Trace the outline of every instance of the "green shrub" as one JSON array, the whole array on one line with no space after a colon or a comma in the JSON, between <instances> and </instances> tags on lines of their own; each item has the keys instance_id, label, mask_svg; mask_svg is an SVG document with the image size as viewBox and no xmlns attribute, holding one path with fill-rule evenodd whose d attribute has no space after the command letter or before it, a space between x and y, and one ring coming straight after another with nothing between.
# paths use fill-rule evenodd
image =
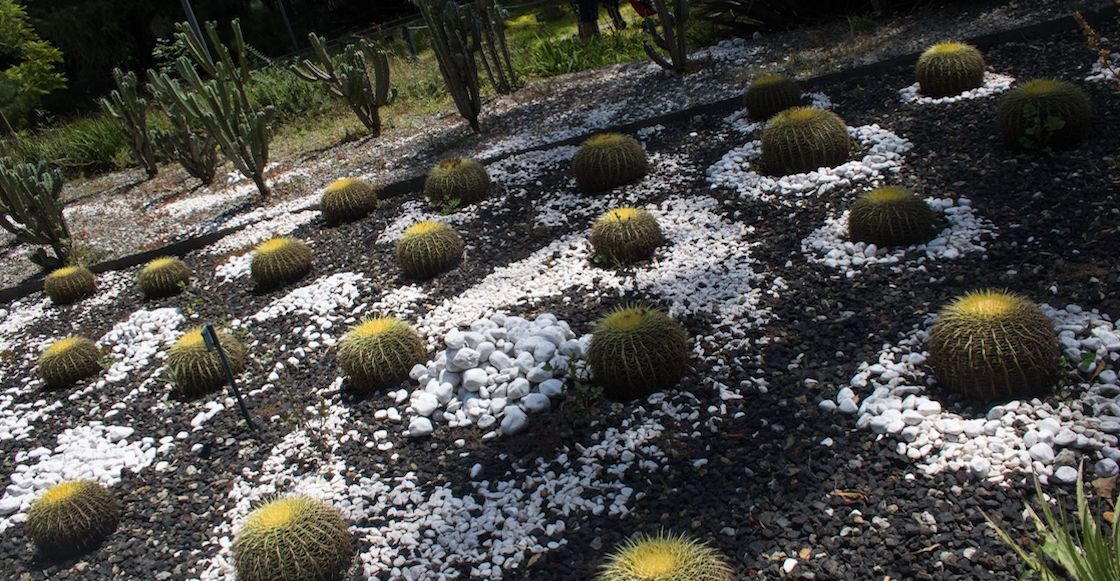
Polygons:
<instances>
[{"instance_id":1,"label":"green shrub","mask_svg":"<svg viewBox=\"0 0 1120 581\"><path fill-rule=\"evenodd\" d=\"M942 97L956 95L983 85L986 64L982 53L971 45L955 42L944 42L932 46L922 53L915 66L915 72L922 94L931 97Z\"/></svg>"},{"instance_id":2,"label":"green shrub","mask_svg":"<svg viewBox=\"0 0 1120 581\"><path fill-rule=\"evenodd\" d=\"M1001 291L985 290L968 293L956 299L940 311L929 334L929 362L939 382L947 389L972 399L987 400L1001 400L1031 397L1051 390L1059 378L1059 343L1052 322L1037 305L1019 295Z\"/></svg>"},{"instance_id":3,"label":"green shrub","mask_svg":"<svg viewBox=\"0 0 1120 581\"><path fill-rule=\"evenodd\" d=\"M196 327L184 333L169 350L166 362L169 374L174 384L175 393L180 397L191 398L216 390L228 381L218 353L207 349L202 333L202 327ZM236 374L244 370L246 361L246 352L240 341L224 331L218 331L216 335L232 371Z\"/></svg>"},{"instance_id":4,"label":"green shrub","mask_svg":"<svg viewBox=\"0 0 1120 581\"><path fill-rule=\"evenodd\" d=\"M377 188L365 180L351 178L343 178L333 182L324 189L320 201L320 209L325 219L328 224L336 224L358 220L363 218L376 209L379 202Z\"/></svg>"},{"instance_id":5,"label":"green shrub","mask_svg":"<svg viewBox=\"0 0 1120 581\"><path fill-rule=\"evenodd\" d=\"M848 220L850 240L885 246L903 246L928 241L934 232L935 214L926 202L905 188L899 187L881 187L862 194L851 206Z\"/></svg>"},{"instance_id":6,"label":"green shrub","mask_svg":"<svg viewBox=\"0 0 1120 581\"><path fill-rule=\"evenodd\" d=\"M0 142L4 155L17 162L33 163L39 160L47 160L69 176L89 175L126 168L133 164L126 137L119 124L106 115L98 115L73 119L50 129L26 135L17 141Z\"/></svg>"},{"instance_id":7,"label":"green shrub","mask_svg":"<svg viewBox=\"0 0 1120 581\"><path fill-rule=\"evenodd\" d=\"M679 323L661 311L643 306L631 306L614 309L595 326L588 352L588 359L594 381L603 387L606 396L619 401L631 400L673 386L683 374L688 358L688 337Z\"/></svg>"},{"instance_id":8,"label":"green shrub","mask_svg":"<svg viewBox=\"0 0 1120 581\"><path fill-rule=\"evenodd\" d=\"M39 356L37 368L38 373L49 389L58 389L67 387L81 380L95 375L101 371L102 352L92 340L77 336L70 336L54 342Z\"/></svg>"},{"instance_id":9,"label":"green shrub","mask_svg":"<svg viewBox=\"0 0 1120 581\"><path fill-rule=\"evenodd\" d=\"M297 239L285 236L271 239L257 246L251 261L251 276L259 288L272 289L298 280L310 272L313 260L313 252L307 244Z\"/></svg>"},{"instance_id":10,"label":"green shrub","mask_svg":"<svg viewBox=\"0 0 1120 581\"><path fill-rule=\"evenodd\" d=\"M656 535L640 535L629 540L610 555L600 570L597 581L732 581L735 573L721 553L707 544L683 535L675 535L661 532Z\"/></svg>"},{"instance_id":11,"label":"green shrub","mask_svg":"<svg viewBox=\"0 0 1120 581\"><path fill-rule=\"evenodd\" d=\"M599 216L592 226L589 240L596 254L604 257L615 264L626 264L648 258L664 240L661 229L655 218L648 212L639 208L625 207L610 210Z\"/></svg>"},{"instance_id":12,"label":"green shrub","mask_svg":"<svg viewBox=\"0 0 1120 581\"><path fill-rule=\"evenodd\" d=\"M473 159L458 157L451 157L442 160L432 167L425 181L424 193L433 204L441 207L456 206L454 207L466 206L484 200L490 192L491 180L486 168Z\"/></svg>"},{"instance_id":13,"label":"green shrub","mask_svg":"<svg viewBox=\"0 0 1120 581\"><path fill-rule=\"evenodd\" d=\"M418 279L426 279L456 267L460 264L464 250L464 243L460 235L447 224L431 221L422 221L408 228L397 241L394 248L395 257L406 277Z\"/></svg>"},{"instance_id":14,"label":"green shrub","mask_svg":"<svg viewBox=\"0 0 1120 581\"><path fill-rule=\"evenodd\" d=\"M305 82L289 68L278 65L273 65L252 71L247 88L250 101L258 107L272 106L275 115L274 122L281 123L304 120L331 112L342 110L342 103L329 92L319 85Z\"/></svg>"},{"instance_id":15,"label":"green shrub","mask_svg":"<svg viewBox=\"0 0 1120 581\"><path fill-rule=\"evenodd\" d=\"M630 136L616 133L604 133L593 136L582 143L572 160L572 167L578 187L583 191L592 193L606 191L636 181L646 175L649 166L645 151L637 140Z\"/></svg>"},{"instance_id":16,"label":"green shrub","mask_svg":"<svg viewBox=\"0 0 1120 581\"><path fill-rule=\"evenodd\" d=\"M349 380L349 388L361 394L385 389L398 383L407 377L412 367L425 361L426 349L424 341L413 328L403 321L387 317L368 318L350 329L339 342L338 359Z\"/></svg>"},{"instance_id":17,"label":"green shrub","mask_svg":"<svg viewBox=\"0 0 1120 581\"><path fill-rule=\"evenodd\" d=\"M65 481L51 487L32 504L23 528L41 553L52 556L61 556L79 553L93 547L117 529L119 515L119 505L114 495L100 484L90 481Z\"/></svg>"},{"instance_id":18,"label":"green shrub","mask_svg":"<svg viewBox=\"0 0 1120 581\"><path fill-rule=\"evenodd\" d=\"M190 281L191 269L182 260L172 257L161 257L148 262L137 276L137 285L145 296L150 299L167 297L179 294Z\"/></svg>"},{"instance_id":19,"label":"green shrub","mask_svg":"<svg viewBox=\"0 0 1120 581\"><path fill-rule=\"evenodd\" d=\"M744 96L744 103L750 119L757 121L765 121L781 111L800 105L802 101L800 85L794 80L784 75L767 75L755 79L748 88Z\"/></svg>"},{"instance_id":20,"label":"green shrub","mask_svg":"<svg viewBox=\"0 0 1120 581\"><path fill-rule=\"evenodd\" d=\"M794 107L778 113L766 124L761 137L761 164L765 171L779 176L812 171L822 167L831 167L844 163L850 157L851 141L845 122L836 114L826 110L808 107Z\"/></svg>"},{"instance_id":21,"label":"green shrub","mask_svg":"<svg viewBox=\"0 0 1120 581\"><path fill-rule=\"evenodd\" d=\"M68 266L53 271L44 278L43 289L55 305L68 305L93 295L96 291L96 277L88 268L81 266Z\"/></svg>"},{"instance_id":22,"label":"green shrub","mask_svg":"<svg viewBox=\"0 0 1120 581\"><path fill-rule=\"evenodd\" d=\"M0 0L0 125L0 132L7 132L8 124L18 126L27 120L33 110L39 106L43 96L66 86L66 77L60 70L64 56L55 46L41 38L32 27L25 9L13 0Z\"/></svg>"},{"instance_id":23,"label":"green shrub","mask_svg":"<svg viewBox=\"0 0 1120 581\"><path fill-rule=\"evenodd\" d=\"M353 540L346 521L338 510L327 504L303 496L289 496L270 501L251 512L236 535L232 548L233 559L238 581L328 581L341 578L342 573L348 568L354 554Z\"/></svg>"},{"instance_id":24,"label":"green shrub","mask_svg":"<svg viewBox=\"0 0 1120 581\"><path fill-rule=\"evenodd\" d=\"M1089 132L1092 113L1092 107L1088 96L1081 88L1069 82L1050 79L1037 79L1022 84L1007 92L1000 100L997 107L997 124L1006 142L1010 147L1030 150L1071 148L1084 139Z\"/></svg>"}]
</instances>

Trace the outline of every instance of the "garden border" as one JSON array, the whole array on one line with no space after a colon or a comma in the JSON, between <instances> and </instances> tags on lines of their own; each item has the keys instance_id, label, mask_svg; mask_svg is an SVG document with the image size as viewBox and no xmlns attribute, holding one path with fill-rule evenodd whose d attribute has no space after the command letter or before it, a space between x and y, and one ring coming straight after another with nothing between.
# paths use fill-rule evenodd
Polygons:
<instances>
[{"instance_id":1,"label":"garden border","mask_svg":"<svg viewBox=\"0 0 1120 581\"><path fill-rule=\"evenodd\" d=\"M701 104L685 109L611 127L602 128L589 133L506 153L479 161L487 165L518 155L568 145L577 145L592 135L608 131L631 133L642 128L675 122L699 115L720 113L739 108L741 96ZM181 256L209 245L225 237L260 222L255 221L171 243L159 248L98 263L89 268L96 273L126 269L142 264L161 256ZM1008 30L995 32L964 39L968 43L983 49L1012 42L1043 38L1071 30L1077 30L1077 24L1071 14L1061 17ZM916 52L887 58L883 60L801 80L803 86L810 89L823 85L854 79L888 70L915 62L921 54ZM389 198L421 189L426 175L422 174L381 186L378 197ZM0 301L7 303L23 298L42 289L43 275L0 291ZM1096 24L1107 18L1120 15L1120 8L1109 5L1083 15L1089 23Z\"/></svg>"}]
</instances>

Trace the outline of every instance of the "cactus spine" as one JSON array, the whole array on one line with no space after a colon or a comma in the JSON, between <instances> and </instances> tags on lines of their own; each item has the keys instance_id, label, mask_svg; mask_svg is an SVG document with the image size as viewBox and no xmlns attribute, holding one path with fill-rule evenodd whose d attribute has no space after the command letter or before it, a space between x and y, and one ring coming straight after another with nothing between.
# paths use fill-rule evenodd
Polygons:
<instances>
[{"instance_id":1,"label":"cactus spine","mask_svg":"<svg viewBox=\"0 0 1120 581\"><path fill-rule=\"evenodd\" d=\"M767 75L755 79L745 92L744 101L749 118L755 121L761 122L784 110L801 105L801 89L796 81L784 75Z\"/></svg>"},{"instance_id":2,"label":"cactus spine","mask_svg":"<svg viewBox=\"0 0 1120 581\"><path fill-rule=\"evenodd\" d=\"M343 515L329 504L300 496L288 496L275 499L255 509L247 518L234 539L232 550L237 579L241 581L328 581L342 578L354 555L353 539Z\"/></svg>"},{"instance_id":3,"label":"cactus spine","mask_svg":"<svg viewBox=\"0 0 1120 581\"><path fill-rule=\"evenodd\" d=\"M442 75L458 110L474 131L481 132L478 116L481 110L480 86L477 65L473 55L478 47L474 18L453 0L412 0L420 9L431 36L431 43Z\"/></svg>"},{"instance_id":4,"label":"cactus spine","mask_svg":"<svg viewBox=\"0 0 1120 581\"><path fill-rule=\"evenodd\" d=\"M807 107L794 107L783 111L771 118L764 128L761 137L761 165L765 171L779 176L812 171L822 167L831 167L846 162L852 145L845 122L838 116L830 111Z\"/></svg>"},{"instance_id":5,"label":"cactus spine","mask_svg":"<svg viewBox=\"0 0 1120 581\"><path fill-rule=\"evenodd\" d=\"M70 336L54 342L40 355L37 366L38 373L49 389L58 389L67 387L81 380L95 375L101 371L102 353L93 341L80 336Z\"/></svg>"},{"instance_id":6,"label":"cactus spine","mask_svg":"<svg viewBox=\"0 0 1120 581\"><path fill-rule=\"evenodd\" d=\"M922 94L931 97L943 97L957 94L982 86L984 81L985 61L981 52L971 45L955 42L944 42L932 46L922 53L915 66L915 72Z\"/></svg>"},{"instance_id":7,"label":"cactus spine","mask_svg":"<svg viewBox=\"0 0 1120 581\"><path fill-rule=\"evenodd\" d=\"M414 365L424 363L426 354L425 342L408 323L389 317L375 317L363 321L349 330L339 343L338 360L349 378L351 389L359 393L367 393L388 388L405 379Z\"/></svg>"},{"instance_id":8,"label":"cactus spine","mask_svg":"<svg viewBox=\"0 0 1120 581\"><path fill-rule=\"evenodd\" d=\"M50 245L55 255L49 258L42 249L37 249L30 259L42 267L49 268L61 266L67 262L71 253L71 238L63 212L63 203L60 199L63 182L61 172L55 169L48 169L45 163L8 165L0 158L0 226L14 235L20 242L32 245Z\"/></svg>"},{"instance_id":9,"label":"cactus spine","mask_svg":"<svg viewBox=\"0 0 1120 581\"><path fill-rule=\"evenodd\" d=\"M68 305L93 295L96 291L96 277L90 270L82 266L69 266L54 270L46 276L43 282L43 289L55 305Z\"/></svg>"},{"instance_id":10,"label":"cactus spine","mask_svg":"<svg viewBox=\"0 0 1120 581\"><path fill-rule=\"evenodd\" d=\"M105 111L120 122L129 138L129 146L137 162L143 166L149 179L156 177L158 170L154 148L147 127L147 119L148 101L139 94L137 76L132 72L123 73L119 68L114 68L112 73L117 88L112 91L109 99L101 99L100 104Z\"/></svg>"},{"instance_id":11,"label":"cactus spine","mask_svg":"<svg viewBox=\"0 0 1120 581\"><path fill-rule=\"evenodd\" d=\"M384 52L375 50L367 42L362 42L356 47L348 47L336 65L326 51L323 38L311 32L308 36L316 61L305 59L293 66L293 71L304 80L321 82L327 85L331 93L343 99L372 136L379 136L381 129L379 108L388 104L389 88L389 72L388 61ZM368 71L373 67L373 75Z\"/></svg>"},{"instance_id":12,"label":"cactus spine","mask_svg":"<svg viewBox=\"0 0 1120 581\"><path fill-rule=\"evenodd\" d=\"M662 532L655 535L640 535L631 539L614 551L601 568L597 581L731 581L734 577L734 572L723 555L708 544L683 535Z\"/></svg>"},{"instance_id":13,"label":"cactus spine","mask_svg":"<svg viewBox=\"0 0 1120 581\"><path fill-rule=\"evenodd\" d=\"M172 126L170 131L151 130L151 141L168 157L176 159L188 174L200 180L205 184L211 184L215 178L219 161L216 142L213 137L203 131L199 131L199 125L192 122L186 109L177 98L176 94L183 94L183 90L177 81L164 74L160 74L153 70L148 70L148 88L156 101L167 116Z\"/></svg>"},{"instance_id":14,"label":"cactus spine","mask_svg":"<svg viewBox=\"0 0 1120 581\"><path fill-rule=\"evenodd\" d=\"M663 68L682 75L688 70L686 26L689 15L689 0L673 0L673 12L669 10L665 0L653 0L653 4L657 14L657 25L649 15L644 19L643 26L652 37L656 46L668 53L668 60L657 52L655 48L648 43L644 43L644 49L653 61ZM657 32L659 26L662 32Z\"/></svg>"},{"instance_id":15,"label":"cactus spine","mask_svg":"<svg viewBox=\"0 0 1120 581\"><path fill-rule=\"evenodd\" d=\"M117 529L119 515L119 505L115 496L103 486L93 481L65 481L50 488L31 505L24 528L27 534L42 554L53 556L71 555L82 552L94 546Z\"/></svg>"}]
</instances>

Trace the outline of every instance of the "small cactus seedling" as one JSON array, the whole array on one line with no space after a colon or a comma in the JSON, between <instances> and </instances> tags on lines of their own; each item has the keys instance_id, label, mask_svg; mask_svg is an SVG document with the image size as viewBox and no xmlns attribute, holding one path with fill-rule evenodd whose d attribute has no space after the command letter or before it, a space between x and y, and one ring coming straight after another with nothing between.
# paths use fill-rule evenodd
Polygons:
<instances>
[{"instance_id":1,"label":"small cactus seedling","mask_svg":"<svg viewBox=\"0 0 1120 581\"><path fill-rule=\"evenodd\" d=\"M812 171L822 167L832 167L847 161L852 146L845 122L836 114L826 110L807 107L793 107L777 114L766 124L761 137L761 163L765 171L779 176Z\"/></svg>"},{"instance_id":2,"label":"small cactus seedling","mask_svg":"<svg viewBox=\"0 0 1120 581\"><path fill-rule=\"evenodd\" d=\"M943 97L956 95L983 85L986 64L982 53L972 45L956 42L943 42L932 46L922 53L915 66L915 73L922 94L931 97Z\"/></svg>"},{"instance_id":3,"label":"small cactus seedling","mask_svg":"<svg viewBox=\"0 0 1120 581\"><path fill-rule=\"evenodd\" d=\"M645 176L648 170L648 162L646 154L640 143L631 136L615 133L604 133L589 138L579 148L572 161L572 167L579 190L591 193L606 191L635 181Z\"/></svg>"},{"instance_id":4,"label":"small cactus seedling","mask_svg":"<svg viewBox=\"0 0 1120 581\"><path fill-rule=\"evenodd\" d=\"M174 384L176 394L180 397L187 398L195 397L217 389L226 383L227 379L218 354L207 349L202 333L202 327L196 327L183 334L170 349L167 358L167 367ZM219 331L217 337L232 370L236 374L244 370L246 359L245 349L239 341L228 333Z\"/></svg>"},{"instance_id":5,"label":"small cactus seedling","mask_svg":"<svg viewBox=\"0 0 1120 581\"><path fill-rule=\"evenodd\" d=\"M114 495L103 486L95 482L84 481L65 481L50 488L31 505L24 528L27 534L42 554L53 556L66 556L82 552L96 545L117 529L119 515L119 505Z\"/></svg>"},{"instance_id":6,"label":"small cactus seedling","mask_svg":"<svg viewBox=\"0 0 1120 581\"><path fill-rule=\"evenodd\" d=\"M137 278L137 284L145 297L151 299L169 297L180 293L189 282L191 275L191 269L182 260L172 257L161 257L151 261L142 269Z\"/></svg>"},{"instance_id":7,"label":"small cactus seedling","mask_svg":"<svg viewBox=\"0 0 1120 581\"><path fill-rule=\"evenodd\" d=\"M325 220L329 224L337 224L355 221L364 218L376 209L379 202L377 190L372 184L364 180L353 178L343 178L334 181L324 189L320 201L320 209Z\"/></svg>"},{"instance_id":8,"label":"small cactus seedling","mask_svg":"<svg viewBox=\"0 0 1120 581\"><path fill-rule=\"evenodd\" d=\"M1080 87L1069 82L1050 79L1036 79L1015 87L1004 95L997 106L997 124L1006 142L1010 147L1030 150L1071 148L1084 139L1089 132L1092 112L1091 100Z\"/></svg>"},{"instance_id":9,"label":"small cactus seedling","mask_svg":"<svg viewBox=\"0 0 1120 581\"><path fill-rule=\"evenodd\" d=\"M84 337L70 336L52 343L40 356L37 364L38 373L49 389L57 389L67 387L81 380L95 375L101 371L102 353L94 342Z\"/></svg>"},{"instance_id":10,"label":"small cactus seedling","mask_svg":"<svg viewBox=\"0 0 1120 581\"><path fill-rule=\"evenodd\" d=\"M597 324L593 332L588 354L593 380L603 387L606 396L617 401L631 400L674 385L683 374L688 358L688 337L678 322L659 310L643 306L630 306L615 309Z\"/></svg>"},{"instance_id":11,"label":"small cactus seedling","mask_svg":"<svg viewBox=\"0 0 1120 581\"><path fill-rule=\"evenodd\" d=\"M277 237L258 245L251 261L251 275L258 287L265 289L275 288L299 280L311 270L313 258L313 252L307 244L297 239L289 237Z\"/></svg>"},{"instance_id":12,"label":"small cactus seedling","mask_svg":"<svg viewBox=\"0 0 1120 581\"><path fill-rule=\"evenodd\" d=\"M663 234L656 220L649 212L639 208L626 207L610 210L602 214L593 224L589 240L596 254L601 255L616 264L625 264L648 258L664 240Z\"/></svg>"},{"instance_id":13,"label":"small cactus seedling","mask_svg":"<svg viewBox=\"0 0 1120 581\"><path fill-rule=\"evenodd\" d=\"M346 521L338 510L325 503L301 496L280 497L262 505L249 514L233 541L232 552L238 581L328 581L341 578L354 556L353 540Z\"/></svg>"},{"instance_id":14,"label":"small cactus seedling","mask_svg":"<svg viewBox=\"0 0 1120 581\"><path fill-rule=\"evenodd\" d=\"M797 82L784 75L767 75L755 79L745 92L744 102L749 118L754 121L764 121L776 114L789 108L799 106L802 101L800 88Z\"/></svg>"},{"instance_id":15,"label":"small cactus seedling","mask_svg":"<svg viewBox=\"0 0 1120 581\"><path fill-rule=\"evenodd\" d=\"M929 335L929 361L940 383L950 390L968 398L991 401L1031 397L1052 390L1059 377L1059 343L1051 320L1034 303L1019 295L1000 291L984 290L968 293L956 299L939 312Z\"/></svg>"},{"instance_id":16,"label":"small cactus seedling","mask_svg":"<svg viewBox=\"0 0 1120 581\"><path fill-rule=\"evenodd\" d=\"M864 193L851 206L848 219L849 237L853 240L885 247L907 245L928 241L934 232L935 214L928 204L908 190L901 187L882 187Z\"/></svg>"},{"instance_id":17,"label":"small cactus seedling","mask_svg":"<svg viewBox=\"0 0 1120 581\"><path fill-rule=\"evenodd\" d=\"M707 544L683 535L675 535L662 532L655 535L640 535L631 539L614 551L600 569L598 581L732 581L735 577L723 554Z\"/></svg>"},{"instance_id":18,"label":"small cactus seedling","mask_svg":"<svg viewBox=\"0 0 1120 581\"><path fill-rule=\"evenodd\" d=\"M430 221L422 221L408 228L397 241L394 249L395 257L406 277L417 279L425 279L455 268L461 263L464 250L464 243L459 233L445 223Z\"/></svg>"},{"instance_id":19,"label":"small cactus seedling","mask_svg":"<svg viewBox=\"0 0 1120 581\"><path fill-rule=\"evenodd\" d=\"M68 305L93 295L96 291L96 278L90 270L83 266L69 266L54 270L44 278L43 289L55 305Z\"/></svg>"},{"instance_id":20,"label":"small cactus seedling","mask_svg":"<svg viewBox=\"0 0 1120 581\"><path fill-rule=\"evenodd\" d=\"M468 158L452 157L440 161L430 170L424 185L424 193L433 204L442 207L452 204L465 206L484 200L490 192L491 180L486 168L476 161Z\"/></svg>"},{"instance_id":21,"label":"small cactus seedling","mask_svg":"<svg viewBox=\"0 0 1120 581\"><path fill-rule=\"evenodd\" d=\"M338 355L339 362L350 380L349 384L354 391L364 393L387 389L407 377L412 367L425 361L426 350L424 341L412 327L403 321L387 317L377 317L365 320L351 329L340 341Z\"/></svg>"}]
</instances>

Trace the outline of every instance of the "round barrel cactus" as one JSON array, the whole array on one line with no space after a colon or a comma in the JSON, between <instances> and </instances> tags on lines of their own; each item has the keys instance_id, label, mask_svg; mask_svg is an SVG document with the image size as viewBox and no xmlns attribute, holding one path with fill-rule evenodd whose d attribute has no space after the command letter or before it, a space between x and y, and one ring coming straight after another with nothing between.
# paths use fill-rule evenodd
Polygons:
<instances>
[{"instance_id":1,"label":"round barrel cactus","mask_svg":"<svg viewBox=\"0 0 1120 581\"><path fill-rule=\"evenodd\" d=\"M422 221L408 228L397 241L394 248L395 257L405 276L416 279L426 279L455 268L461 263L464 250L464 243L460 235L451 227L445 223L432 221Z\"/></svg>"},{"instance_id":2,"label":"round barrel cactus","mask_svg":"<svg viewBox=\"0 0 1120 581\"><path fill-rule=\"evenodd\" d=\"M98 374L101 370L102 353L94 342L84 337L70 336L54 342L40 355L37 366L38 372L48 388L55 389L67 387L81 380Z\"/></svg>"},{"instance_id":3,"label":"round barrel cactus","mask_svg":"<svg viewBox=\"0 0 1120 581\"><path fill-rule=\"evenodd\" d=\"M680 324L659 310L640 305L616 308L600 321L594 329L588 352L588 359L594 381L602 386L607 397L621 401L634 399L673 386L683 374L688 360L688 337Z\"/></svg>"},{"instance_id":4,"label":"round barrel cactus","mask_svg":"<svg viewBox=\"0 0 1120 581\"><path fill-rule=\"evenodd\" d=\"M656 535L638 535L615 550L601 567L597 581L733 581L734 573L723 554L708 544L686 536L661 532Z\"/></svg>"},{"instance_id":5,"label":"round barrel cactus","mask_svg":"<svg viewBox=\"0 0 1120 581\"><path fill-rule=\"evenodd\" d=\"M944 42L933 45L921 54L915 66L915 74L922 94L931 97L943 97L956 95L983 85L986 64L982 53L973 46L958 42Z\"/></svg>"},{"instance_id":6,"label":"round barrel cactus","mask_svg":"<svg viewBox=\"0 0 1120 581\"><path fill-rule=\"evenodd\" d=\"M491 179L485 167L473 159L462 157L451 157L440 161L429 172L424 185L424 193L433 204L440 206L450 205L465 206L484 200L489 194L491 187Z\"/></svg>"},{"instance_id":7,"label":"round barrel cactus","mask_svg":"<svg viewBox=\"0 0 1120 581\"><path fill-rule=\"evenodd\" d=\"M180 259L172 257L159 257L146 264L137 277L137 284L144 296L149 299L169 297L180 293L189 282L191 275L191 268Z\"/></svg>"},{"instance_id":8,"label":"round barrel cactus","mask_svg":"<svg viewBox=\"0 0 1120 581\"><path fill-rule=\"evenodd\" d=\"M217 352L208 350L202 334L202 327L196 327L183 334L170 349L167 358L167 367L177 395L184 398L190 398L214 391L226 383L226 375ZM240 341L224 331L217 331L216 334L232 371L236 374L244 370L246 361L246 352Z\"/></svg>"},{"instance_id":9,"label":"round barrel cactus","mask_svg":"<svg viewBox=\"0 0 1120 581\"><path fill-rule=\"evenodd\" d=\"M778 113L766 124L761 137L761 163L765 171L779 176L812 171L822 167L831 167L847 162L851 148L851 141L845 122L836 114L826 110L808 107L794 107Z\"/></svg>"},{"instance_id":10,"label":"round barrel cactus","mask_svg":"<svg viewBox=\"0 0 1120 581\"><path fill-rule=\"evenodd\" d=\"M376 187L365 180L354 178L343 178L334 181L324 188L320 201L320 210L327 224L337 224L355 221L364 218L377 208L379 201Z\"/></svg>"},{"instance_id":11,"label":"round barrel cactus","mask_svg":"<svg viewBox=\"0 0 1120 581\"><path fill-rule=\"evenodd\" d=\"M579 190L592 193L606 191L633 182L645 176L648 170L648 162L646 154L640 143L631 136L615 133L605 133L591 137L582 143L572 161L572 167Z\"/></svg>"},{"instance_id":12,"label":"round barrel cactus","mask_svg":"<svg viewBox=\"0 0 1120 581\"><path fill-rule=\"evenodd\" d=\"M802 100L801 89L796 81L784 75L765 75L754 80L748 88L744 96L744 104L750 119L756 121L764 121L783 110L801 105Z\"/></svg>"},{"instance_id":13,"label":"round barrel cactus","mask_svg":"<svg viewBox=\"0 0 1120 581\"><path fill-rule=\"evenodd\" d=\"M388 317L377 317L368 319L355 326L341 339L338 349L339 362L350 380L349 384L352 390L362 393L380 390L393 386L407 377L412 367L426 360L426 349L424 341L412 327L403 321Z\"/></svg>"},{"instance_id":14,"label":"round barrel cactus","mask_svg":"<svg viewBox=\"0 0 1120 581\"><path fill-rule=\"evenodd\" d=\"M1052 322L1034 303L1019 295L1002 291L983 290L968 293L954 300L939 312L929 335L929 362L939 382L949 390L971 399L992 401L1031 397L1051 390L1059 378L1059 342Z\"/></svg>"},{"instance_id":15,"label":"round barrel cactus","mask_svg":"<svg viewBox=\"0 0 1120 581\"><path fill-rule=\"evenodd\" d=\"M233 559L238 581L328 581L341 578L351 563L354 553L353 540L346 521L338 510L325 503L302 496L287 496L267 502L250 513L235 537L232 548Z\"/></svg>"},{"instance_id":16,"label":"round barrel cactus","mask_svg":"<svg viewBox=\"0 0 1120 581\"><path fill-rule=\"evenodd\" d=\"M664 240L661 229L656 220L648 211L639 208L623 207L604 212L593 224L589 240L596 254L604 257L616 264L625 264L648 258Z\"/></svg>"},{"instance_id":17,"label":"round barrel cactus","mask_svg":"<svg viewBox=\"0 0 1120 581\"><path fill-rule=\"evenodd\" d=\"M271 239L258 245L251 261L251 276L258 287L268 289L275 288L299 280L311 270L313 259L313 252L307 244L297 239L285 236Z\"/></svg>"},{"instance_id":18,"label":"round barrel cactus","mask_svg":"<svg viewBox=\"0 0 1120 581\"><path fill-rule=\"evenodd\" d=\"M1033 150L1046 149L1067 149L1073 147L1085 138L1089 132L1092 113L1092 107L1088 95L1078 86L1065 81L1050 79L1035 79L1013 88L1002 97L997 106L997 124L1006 143L1013 148Z\"/></svg>"},{"instance_id":19,"label":"round barrel cactus","mask_svg":"<svg viewBox=\"0 0 1120 581\"><path fill-rule=\"evenodd\" d=\"M69 266L54 270L44 278L43 289L55 305L68 305L93 295L96 291L96 278L90 270L83 266Z\"/></svg>"},{"instance_id":20,"label":"round barrel cactus","mask_svg":"<svg viewBox=\"0 0 1120 581\"><path fill-rule=\"evenodd\" d=\"M875 189L861 195L851 206L848 219L849 237L853 240L885 247L890 246L902 246L928 241L934 232L935 213L926 202L905 188L890 186Z\"/></svg>"},{"instance_id":21,"label":"round barrel cactus","mask_svg":"<svg viewBox=\"0 0 1120 581\"><path fill-rule=\"evenodd\" d=\"M27 534L41 553L53 556L65 556L83 552L95 546L116 530L119 517L119 505L114 495L102 485L92 481L64 481L51 487L33 503L28 513L24 528Z\"/></svg>"}]
</instances>

